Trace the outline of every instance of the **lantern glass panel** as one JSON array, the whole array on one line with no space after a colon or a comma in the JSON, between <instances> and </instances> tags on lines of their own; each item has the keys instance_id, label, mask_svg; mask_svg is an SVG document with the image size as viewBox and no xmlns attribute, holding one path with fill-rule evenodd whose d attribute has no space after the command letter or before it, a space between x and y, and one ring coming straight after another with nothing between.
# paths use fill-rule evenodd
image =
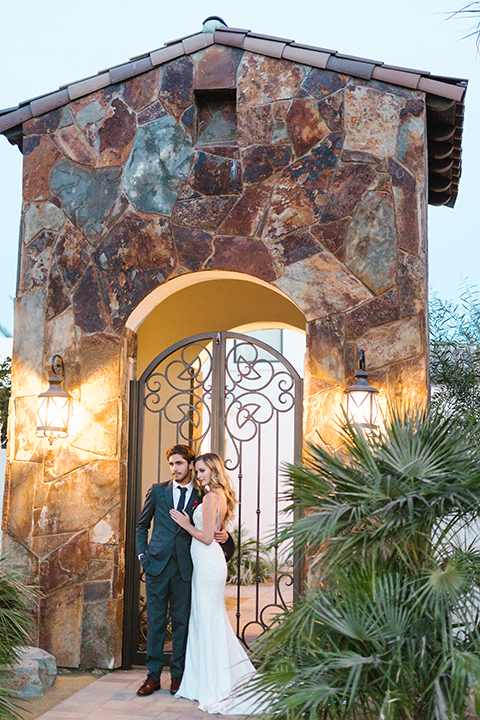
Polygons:
<instances>
[{"instance_id":1,"label":"lantern glass panel","mask_svg":"<svg viewBox=\"0 0 480 720\"><path fill-rule=\"evenodd\" d=\"M376 394L368 391L353 390L347 393L347 415L351 423L360 425L373 426L377 424L378 410L378 406Z\"/></svg>"},{"instance_id":2,"label":"lantern glass panel","mask_svg":"<svg viewBox=\"0 0 480 720\"><path fill-rule=\"evenodd\" d=\"M37 430L42 435L52 438L66 438L68 435L68 424L70 408L70 397L56 397L48 396L41 398L38 411L38 418L39 424Z\"/></svg>"}]
</instances>

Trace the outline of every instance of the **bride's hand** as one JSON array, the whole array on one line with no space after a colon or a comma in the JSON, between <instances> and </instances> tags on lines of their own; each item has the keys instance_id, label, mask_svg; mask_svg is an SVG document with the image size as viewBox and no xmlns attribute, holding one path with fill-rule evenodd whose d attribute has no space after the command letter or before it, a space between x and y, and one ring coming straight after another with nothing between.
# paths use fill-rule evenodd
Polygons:
<instances>
[{"instance_id":1,"label":"bride's hand","mask_svg":"<svg viewBox=\"0 0 480 720\"><path fill-rule=\"evenodd\" d=\"M175 509L170 509L170 514L173 520L184 529L191 525L190 519L188 515L185 511L179 511Z\"/></svg>"}]
</instances>

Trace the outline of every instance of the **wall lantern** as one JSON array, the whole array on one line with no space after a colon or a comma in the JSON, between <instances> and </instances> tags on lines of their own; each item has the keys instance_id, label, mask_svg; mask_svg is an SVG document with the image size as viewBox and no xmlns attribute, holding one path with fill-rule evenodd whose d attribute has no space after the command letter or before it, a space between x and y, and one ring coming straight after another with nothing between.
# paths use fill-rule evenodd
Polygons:
<instances>
[{"instance_id":1,"label":"wall lantern","mask_svg":"<svg viewBox=\"0 0 480 720\"><path fill-rule=\"evenodd\" d=\"M358 425L366 429L376 429L379 409L377 399L377 395L379 391L368 383L368 376L365 370L365 351L361 349L359 355L359 369L355 376L356 379L354 384L345 390L346 398L346 413L348 421L353 424Z\"/></svg>"},{"instance_id":2,"label":"wall lantern","mask_svg":"<svg viewBox=\"0 0 480 720\"><path fill-rule=\"evenodd\" d=\"M38 415L38 424L36 430L37 437L46 437L51 445L56 438L66 438L68 435L68 425L72 396L62 388L65 375L63 358L59 355L55 355L52 359L51 366L53 374L50 378L48 390L38 396L39 400Z\"/></svg>"}]
</instances>

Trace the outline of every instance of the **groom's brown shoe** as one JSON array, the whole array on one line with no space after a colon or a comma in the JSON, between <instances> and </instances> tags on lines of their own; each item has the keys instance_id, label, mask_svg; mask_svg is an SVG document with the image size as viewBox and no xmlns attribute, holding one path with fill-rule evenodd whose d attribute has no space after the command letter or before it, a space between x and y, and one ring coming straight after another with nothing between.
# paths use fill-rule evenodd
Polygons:
<instances>
[{"instance_id":1,"label":"groom's brown shoe","mask_svg":"<svg viewBox=\"0 0 480 720\"><path fill-rule=\"evenodd\" d=\"M181 677L172 677L171 680L170 690L170 694L175 695L179 688L181 683Z\"/></svg>"},{"instance_id":2,"label":"groom's brown shoe","mask_svg":"<svg viewBox=\"0 0 480 720\"><path fill-rule=\"evenodd\" d=\"M142 696L147 696L153 694L155 691L160 690L161 684L160 686L160 681L154 679L152 676L148 675L146 679L137 691L137 695Z\"/></svg>"}]
</instances>

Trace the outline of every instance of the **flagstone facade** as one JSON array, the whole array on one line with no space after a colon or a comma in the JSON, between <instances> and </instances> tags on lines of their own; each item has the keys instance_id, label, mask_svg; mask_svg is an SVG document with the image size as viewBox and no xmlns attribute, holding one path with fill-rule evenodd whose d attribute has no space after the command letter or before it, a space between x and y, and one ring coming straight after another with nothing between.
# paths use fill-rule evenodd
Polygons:
<instances>
[{"instance_id":1,"label":"flagstone facade","mask_svg":"<svg viewBox=\"0 0 480 720\"><path fill-rule=\"evenodd\" d=\"M304 410L305 439L314 441L317 429L331 446L337 444L335 425L346 386L352 382L359 348L365 348L370 381L386 398L425 402L427 389L426 292L426 93L216 44L195 53L174 59L135 77L105 87L23 123L24 197L12 372L12 391L4 517L5 547L29 581L41 589L38 643L56 656L58 666L118 667L121 661L128 428L128 367L135 367L135 334L125 326L130 314L152 290L182 274L224 269L260 278L289 296L305 314L307 338ZM66 387L76 401L69 437L50 446L35 436L37 395L45 389L50 358L59 352L66 365Z\"/></svg>"}]
</instances>

